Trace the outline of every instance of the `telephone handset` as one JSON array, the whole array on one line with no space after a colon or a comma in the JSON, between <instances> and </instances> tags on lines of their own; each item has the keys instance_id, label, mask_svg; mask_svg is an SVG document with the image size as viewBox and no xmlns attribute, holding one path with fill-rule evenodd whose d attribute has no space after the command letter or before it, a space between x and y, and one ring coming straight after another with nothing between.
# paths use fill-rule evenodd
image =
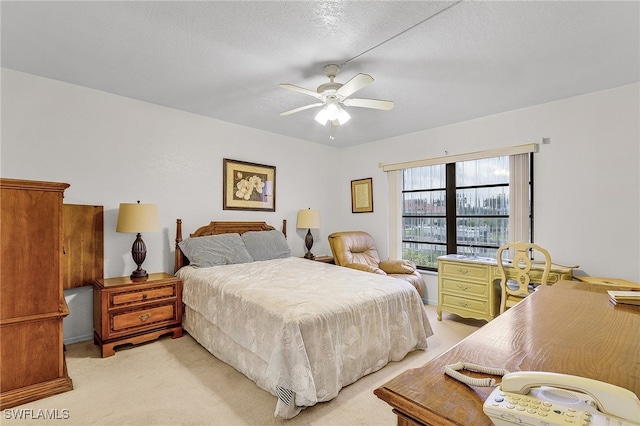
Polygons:
<instances>
[{"instance_id":1,"label":"telephone handset","mask_svg":"<svg viewBox=\"0 0 640 426\"><path fill-rule=\"evenodd\" d=\"M640 401L634 393L621 387L587 378L557 373L529 371L506 373L501 384L497 386L484 403L483 410L491 419L496 426L518 424L542 426L551 425L599 425L640 426Z\"/></svg>"}]
</instances>

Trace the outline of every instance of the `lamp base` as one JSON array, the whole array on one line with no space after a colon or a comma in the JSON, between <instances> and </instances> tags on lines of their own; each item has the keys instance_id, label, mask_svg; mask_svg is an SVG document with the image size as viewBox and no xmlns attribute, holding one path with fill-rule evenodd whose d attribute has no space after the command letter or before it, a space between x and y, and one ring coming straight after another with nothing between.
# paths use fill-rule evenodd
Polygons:
<instances>
[{"instance_id":1,"label":"lamp base","mask_svg":"<svg viewBox=\"0 0 640 426\"><path fill-rule=\"evenodd\" d=\"M305 255L304 256L305 259L309 259L311 260L315 259L315 256L311 253L311 249L313 245L313 237L310 231L310 229L308 229L308 231L305 237L305 245L307 249L307 251Z\"/></svg>"},{"instance_id":2,"label":"lamp base","mask_svg":"<svg viewBox=\"0 0 640 426\"><path fill-rule=\"evenodd\" d=\"M131 280L136 281L142 281L148 279L148 274L146 270L142 269L135 269L130 276Z\"/></svg>"},{"instance_id":3,"label":"lamp base","mask_svg":"<svg viewBox=\"0 0 640 426\"><path fill-rule=\"evenodd\" d=\"M133 271L130 277L133 280L137 280L139 281L148 279L148 274L145 270L141 268L141 264L145 261L147 251L146 246L144 242L141 237L141 233L138 233L136 239L133 244L132 249L132 255L133 259L137 266L137 269Z\"/></svg>"}]
</instances>

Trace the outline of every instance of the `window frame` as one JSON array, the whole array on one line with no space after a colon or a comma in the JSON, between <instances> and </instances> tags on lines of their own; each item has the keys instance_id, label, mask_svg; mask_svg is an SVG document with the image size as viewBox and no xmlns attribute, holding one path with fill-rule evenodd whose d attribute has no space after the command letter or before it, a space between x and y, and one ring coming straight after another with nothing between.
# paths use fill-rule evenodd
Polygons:
<instances>
[{"instance_id":1,"label":"window frame","mask_svg":"<svg viewBox=\"0 0 640 426\"><path fill-rule=\"evenodd\" d=\"M400 180L400 199L402 204L400 208L400 256L404 259L404 244L424 244L430 246L445 246L445 254L457 254L459 247L469 247L472 253L479 249L497 250L499 246L484 244L467 244L458 242L457 229L458 218L505 218L510 221L518 219L513 217L510 210L509 214L487 215L457 214L457 194L458 190L498 187L508 187L510 192L514 182L514 177L510 175L508 183L456 186L456 164L465 161L508 156L511 164L511 155L485 156L481 158L459 158L460 161L426 164L426 166L433 166L445 163L445 188L405 189L404 178L405 169L424 167L424 164L401 169L402 176ZM405 218L446 218L446 242L408 240L404 238L404 224ZM404 195L408 193L441 191L445 190L445 216L437 215L430 216L410 214L405 214L404 205ZM521 219L528 221L528 241L533 242L534 207L533 150L526 153L528 157L528 186L529 190L528 205L528 214ZM435 266L416 265L418 269L428 271L437 271L437 262ZM510 199L510 204L514 201Z\"/></svg>"}]
</instances>

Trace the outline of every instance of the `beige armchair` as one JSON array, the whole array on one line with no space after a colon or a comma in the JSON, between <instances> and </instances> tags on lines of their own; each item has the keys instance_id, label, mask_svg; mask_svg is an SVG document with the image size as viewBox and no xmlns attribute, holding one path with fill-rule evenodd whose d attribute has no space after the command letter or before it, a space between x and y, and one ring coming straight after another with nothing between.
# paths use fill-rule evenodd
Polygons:
<instances>
[{"instance_id":1,"label":"beige armchair","mask_svg":"<svg viewBox=\"0 0 640 426\"><path fill-rule=\"evenodd\" d=\"M380 261L379 255L376 248L375 243L371 235L362 231L350 231L346 232L337 232L333 233L328 236L329 244L333 254L334 260L336 265L389 276L407 281L413 285L422 298L424 290L424 281L421 275L416 269L415 265L412 261L404 260L392 260Z\"/></svg>"}]
</instances>

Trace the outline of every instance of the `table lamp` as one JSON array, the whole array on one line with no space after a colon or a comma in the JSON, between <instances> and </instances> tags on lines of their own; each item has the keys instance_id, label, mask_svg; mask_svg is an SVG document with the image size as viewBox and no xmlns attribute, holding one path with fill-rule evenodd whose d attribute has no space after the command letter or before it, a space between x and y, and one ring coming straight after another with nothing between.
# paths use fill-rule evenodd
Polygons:
<instances>
[{"instance_id":1,"label":"table lamp","mask_svg":"<svg viewBox=\"0 0 640 426\"><path fill-rule=\"evenodd\" d=\"M297 220L297 228L300 229L307 228L308 231L305 237L305 243L307 250L304 256L304 258L313 260L316 257L311 253L311 249L313 245L313 237L309 229L316 229L320 228L321 224L320 219L320 215L318 210L314 210L310 209L304 210L299 210Z\"/></svg>"},{"instance_id":2,"label":"table lamp","mask_svg":"<svg viewBox=\"0 0 640 426\"><path fill-rule=\"evenodd\" d=\"M147 251L146 246L141 237L141 232L155 232L160 231L156 204L140 204L139 200L137 203L121 203L119 207L116 232L125 233L136 233L137 235L132 247L132 257L137 266L130 276L131 280L143 280L147 278L148 274L141 266L145 259Z\"/></svg>"}]
</instances>

